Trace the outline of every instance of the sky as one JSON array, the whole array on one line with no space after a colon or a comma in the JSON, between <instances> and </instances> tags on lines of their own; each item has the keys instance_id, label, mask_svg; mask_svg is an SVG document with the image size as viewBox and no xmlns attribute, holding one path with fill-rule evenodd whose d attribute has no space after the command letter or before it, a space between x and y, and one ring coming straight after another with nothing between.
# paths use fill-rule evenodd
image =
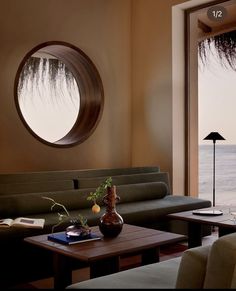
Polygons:
<instances>
[{"instance_id":1,"label":"sky","mask_svg":"<svg viewBox=\"0 0 236 291\"><path fill-rule=\"evenodd\" d=\"M70 89L67 84L65 75L61 73L60 77L57 81L55 87L50 83L49 73L49 69L48 67L44 74L44 78L38 78L37 84L33 81L28 89L26 82L22 90L19 93L19 104L23 117L31 129L41 138L49 142L53 143L62 138L70 131L77 119L80 107L80 96L79 89L74 78ZM40 65L39 70L39 76L42 76L42 68Z\"/></svg>"},{"instance_id":2,"label":"sky","mask_svg":"<svg viewBox=\"0 0 236 291\"><path fill-rule=\"evenodd\" d=\"M199 121L199 144L206 144L210 141L202 141L210 132L215 131L219 132L226 140L224 141L217 141L223 144L236 144L236 72L229 68L223 68L217 59L215 54L209 54L209 61L207 66L203 67L199 59L198 79Z\"/></svg>"}]
</instances>

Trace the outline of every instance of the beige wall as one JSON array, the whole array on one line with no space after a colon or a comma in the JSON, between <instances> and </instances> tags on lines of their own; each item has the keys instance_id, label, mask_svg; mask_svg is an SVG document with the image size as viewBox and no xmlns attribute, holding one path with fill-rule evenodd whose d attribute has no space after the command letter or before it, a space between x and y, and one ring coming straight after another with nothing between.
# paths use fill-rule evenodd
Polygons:
<instances>
[{"instance_id":1,"label":"beige wall","mask_svg":"<svg viewBox=\"0 0 236 291\"><path fill-rule=\"evenodd\" d=\"M0 172L34 171L108 167L119 167L131 165L131 121L130 114L131 106L130 55L130 0L12 0L2 0L0 12L0 37L1 41L0 52L0 106L1 110L0 119L0 151L1 155ZM82 144L69 148L59 148L51 147L41 143L30 134L23 125L17 113L14 102L13 88L16 72L21 61L27 52L40 43L55 40L68 42L80 48L92 59L99 71L104 85L105 97L104 111L100 122L94 133Z\"/></svg>"},{"instance_id":2,"label":"beige wall","mask_svg":"<svg viewBox=\"0 0 236 291\"><path fill-rule=\"evenodd\" d=\"M185 116L184 47L184 10L210 1L208 0L133 0L132 19L132 120L133 127L132 134L132 161L133 165L159 165L163 171L169 171L173 193L183 195L185 192L185 150L185 140L186 136L185 125Z\"/></svg>"},{"instance_id":3,"label":"beige wall","mask_svg":"<svg viewBox=\"0 0 236 291\"><path fill-rule=\"evenodd\" d=\"M184 138L183 131L180 135L172 130L178 131L178 123L183 127L183 102L173 120L173 104L180 104L173 91L172 66L172 6L186 1L181 0L25 0L2 0L0 12L0 34L1 40L0 53L0 106L1 110L0 121L0 131L1 135L0 148L1 155L0 172L33 171L132 166L145 165L159 165L163 171L168 171L172 180L173 169L177 173L181 167L175 183L182 194L184 177L184 150L181 146ZM51 147L41 143L28 133L18 116L14 103L13 90L14 78L20 62L26 53L35 46L43 42L51 40L67 41L80 48L93 60L99 71L104 85L105 97L105 104L101 121L92 136L82 144L69 148L59 148ZM174 136L181 151L176 150ZM180 160L174 164L175 157Z\"/></svg>"},{"instance_id":4,"label":"beige wall","mask_svg":"<svg viewBox=\"0 0 236 291\"><path fill-rule=\"evenodd\" d=\"M132 121L133 125L132 140L132 157L133 165L141 165L145 164L152 165L159 165L163 171L168 171L172 181L173 157L173 136L172 113L173 109L172 105L173 101L172 84L172 6L185 1L161 0L133 0L133 15L132 19L133 27L133 52L132 57L133 68L132 88L133 92L132 101ZM182 180L183 185L183 176L181 176Z\"/></svg>"},{"instance_id":5,"label":"beige wall","mask_svg":"<svg viewBox=\"0 0 236 291\"><path fill-rule=\"evenodd\" d=\"M139 0L135 0L133 15L134 30L133 39L133 81L132 85L133 93L133 110L132 121L134 125L133 130L132 157L134 165L151 164L160 164L163 170L171 169L171 102L172 98L171 93L171 6L171 1Z\"/></svg>"}]
</instances>

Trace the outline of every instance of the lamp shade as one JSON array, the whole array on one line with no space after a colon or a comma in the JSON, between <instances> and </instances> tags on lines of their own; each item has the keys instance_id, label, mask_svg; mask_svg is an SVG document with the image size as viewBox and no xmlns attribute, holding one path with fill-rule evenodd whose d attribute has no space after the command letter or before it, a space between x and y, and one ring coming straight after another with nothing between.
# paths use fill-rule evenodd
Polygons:
<instances>
[{"instance_id":1,"label":"lamp shade","mask_svg":"<svg viewBox=\"0 0 236 291\"><path fill-rule=\"evenodd\" d=\"M225 140L225 138L221 136L218 132L212 132L203 139L205 140L214 140L212 141L221 140Z\"/></svg>"}]
</instances>

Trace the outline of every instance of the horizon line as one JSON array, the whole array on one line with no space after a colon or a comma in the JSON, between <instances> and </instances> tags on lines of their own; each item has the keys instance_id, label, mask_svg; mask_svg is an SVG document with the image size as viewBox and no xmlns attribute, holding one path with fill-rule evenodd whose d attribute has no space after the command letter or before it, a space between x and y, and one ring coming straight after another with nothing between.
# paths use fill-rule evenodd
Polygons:
<instances>
[{"instance_id":1,"label":"horizon line","mask_svg":"<svg viewBox=\"0 0 236 291\"><path fill-rule=\"evenodd\" d=\"M221 144L217 143L217 145L225 145L223 146L230 145L236 145L236 143L229 143ZM199 145L213 145L208 143L208 144L203 143L205 144L202 143L199 143Z\"/></svg>"}]
</instances>

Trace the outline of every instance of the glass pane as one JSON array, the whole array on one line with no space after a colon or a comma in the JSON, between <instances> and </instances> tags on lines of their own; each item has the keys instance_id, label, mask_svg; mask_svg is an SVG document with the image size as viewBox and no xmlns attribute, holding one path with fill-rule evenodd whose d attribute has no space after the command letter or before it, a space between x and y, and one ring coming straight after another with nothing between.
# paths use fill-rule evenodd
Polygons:
<instances>
[{"instance_id":1,"label":"glass pane","mask_svg":"<svg viewBox=\"0 0 236 291\"><path fill-rule=\"evenodd\" d=\"M48 142L53 143L62 138L69 132L75 123L79 113L80 107L80 94L78 85L72 73L67 68L64 63L48 54L36 53L27 60L21 72L18 85L18 99L21 112L26 122L35 134Z\"/></svg>"}]
</instances>

